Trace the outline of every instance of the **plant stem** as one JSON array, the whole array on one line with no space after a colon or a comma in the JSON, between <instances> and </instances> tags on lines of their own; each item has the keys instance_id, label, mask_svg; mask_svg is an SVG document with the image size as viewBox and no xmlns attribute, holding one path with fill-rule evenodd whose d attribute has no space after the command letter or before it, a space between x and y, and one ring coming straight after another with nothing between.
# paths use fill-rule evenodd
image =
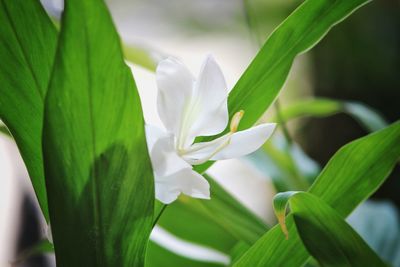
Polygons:
<instances>
[{"instance_id":1,"label":"plant stem","mask_svg":"<svg viewBox=\"0 0 400 267\"><path fill-rule=\"evenodd\" d=\"M153 228L154 228L161 216L168 205L169 204L163 204L163 206L157 216L153 223L152 229Z\"/></svg>"},{"instance_id":2,"label":"plant stem","mask_svg":"<svg viewBox=\"0 0 400 267\"><path fill-rule=\"evenodd\" d=\"M249 30L250 34L254 40L257 44L259 48L262 47L262 41L258 32L257 33L257 29L254 24L258 24L256 23L253 24L253 23L250 16L250 6L248 2L250 0L242 0L244 17L245 18L245 22Z\"/></svg>"}]
</instances>

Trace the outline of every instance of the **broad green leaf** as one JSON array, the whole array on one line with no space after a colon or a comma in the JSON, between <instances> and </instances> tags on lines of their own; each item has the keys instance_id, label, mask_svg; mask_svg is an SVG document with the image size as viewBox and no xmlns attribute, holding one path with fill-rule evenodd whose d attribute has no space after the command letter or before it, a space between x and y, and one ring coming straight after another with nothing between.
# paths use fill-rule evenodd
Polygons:
<instances>
[{"instance_id":1,"label":"broad green leaf","mask_svg":"<svg viewBox=\"0 0 400 267\"><path fill-rule=\"evenodd\" d=\"M124 62L120 41L103 0L68 0L65 4L56 58L46 100L43 135L43 145L46 180L48 191L50 216L58 266L83 266L87 267L116 266L143 266L146 248L153 221L154 195L154 183L145 140L144 123L139 97L130 69Z\"/></svg>"},{"instance_id":2,"label":"broad green leaf","mask_svg":"<svg viewBox=\"0 0 400 267\"><path fill-rule=\"evenodd\" d=\"M319 197L333 207L343 216L347 216L352 210L376 191L389 175L400 157L400 122L397 122L384 129L366 136L350 143L341 148L331 159L308 191Z\"/></svg>"},{"instance_id":3,"label":"broad green leaf","mask_svg":"<svg viewBox=\"0 0 400 267\"><path fill-rule=\"evenodd\" d=\"M335 210L321 200L310 193L302 192L285 195L281 193L279 199L285 198L291 209L297 230L303 243L311 255L319 262L321 266L349 266L353 267L376 266L387 266L371 248L367 244L344 220Z\"/></svg>"},{"instance_id":4,"label":"broad green leaf","mask_svg":"<svg viewBox=\"0 0 400 267\"><path fill-rule=\"evenodd\" d=\"M150 241L148 246L146 258L146 262L145 267L159 267L163 266L184 267L219 267L224 266L223 264L201 261L181 256L174 253L155 243Z\"/></svg>"},{"instance_id":5,"label":"broad green leaf","mask_svg":"<svg viewBox=\"0 0 400 267\"><path fill-rule=\"evenodd\" d=\"M1 60L0 69L0 117L7 126L17 144L26 166L42 210L47 221L49 219L43 165L41 135L43 120L43 112L44 98L49 80L57 42L57 32L38 0L0 0L0 56Z\"/></svg>"},{"instance_id":6,"label":"broad green leaf","mask_svg":"<svg viewBox=\"0 0 400 267\"><path fill-rule=\"evenodd\" d=\"M400 156L400 121L391 126L350 143L343 147L333 156L312 186L309 191L320 198L335 209L341 216L345 217L358 205L376 191L392 170ZM301 243L293 222L293 218L290 214L286 219L286 225L290 239L285 240L285 236L282 232L279 226L275 226L269 231L252 246L234 266L300 266L307 260L308 255Z\"/></svg>"},{"instance_id":7,"label":"broad green leaf","mask_svg":"<svg viewBox=\"0 0 400 267\"><path fill-rule=\"evenodd\" d=\"M209 219L209 217L204 215L201 210L196 207L191 206L186 203L187 201L191 201L191 199L183 197L168 206L163 213L158 224L171 233L180 238L197 244L207 246L223 252L228 253L235 244L237 240L231 233L225 230L223 226L214 221ZM217 243L214 236L218 236L218 241Z\"/></svg>"},{"instance_id":8,"label":"broad green leaf","mask_svg":"<svg viewBox=\"0 0 400 267\"><path fill-rule=\"evenodd\" d=\"M159 222L161 226L175 235L183 239L196 243L211 247L229 254L236 243L241 240L250 244L254 242L267 231L269 227L250 211L223 189L220 185L207 175L205 175L210 184L211 196L211 200L203 200L195 199L183 196L177 201L168 206ZM218 236L218 241L217 243L214 236Z\"/></svg>"},{"instance_id":9,"label":"broad green leaf","mask_svg":"<svg viewBox=\"0 0 400 267\"><path fill-rule=\"evenodd\" d=\"M370 1L367 0L340 0L336 1L326 0L307 0L288 17L269 37L259 52L234 87L230 94L228 103L230 114L234 114L240 110L247 112L241 121L240 128L243 129L250 127L256 122L275 99L283 85L287 77L292 64L296 56L309 50L325 36L331 28L343 20L358 8Z\"/></svg>"},{"instance_id":10,"label":"broad green leaf","mask_svg":"<svg viewBox=\"0 0 400 267\"><path fill-rule=\"evenodd\" d=\"M231 264L235 263L250 247L250 245L242 241L239 241L232 249L230 254L231 256Z\"/></svg>"},{"instance_id":11,"label":"broad green leaf","mask_svg":"<svg viewBox=\"0 0 400 267\"><path fill-rule=\"evenodd\" d=\"M394 266L400 266L400 218L398 210L394 203L387 201L377 201L369 200L356 208L347 219L347 221L382 259Z\"/></svg>"},{"instance_id":12,"label":"broad green leaf","mask_svg":"<svg viewBox=\"0 0 400 267\"><path fill-rule=\"evenodd\" d=\"M359 122L364 128L371 132L379 130L387 126L388 124L380 114L372 108L360 103L322 98L317 98L313 99L297 100L292 104L282 108L280 116L284 121L288 121L292 119L308 116L319 117L324 117L343 112L349 115ZM277 117L274 117L270 120L277 121Z\"/></svg>"},{"instance_id":13,"label":"broad green leaf","mask_svg":"<svg viewBox=\"0 0 400 267\"><path fill-rule=\"evenodd\" d=\"M301 54L309 50L319 42L329 31L334 26L342 21L356 10L371 0L339 0L335 1L327 0L306 0L283 22L275 29L234 87L230 93L228 100L228 108L231 116L240 110L244 110L245 114L240 122L239 129L246 129L254 125L260 118L272 103L278 95L286 80L293 62L297 55ZM203 172L212 165L212 161L195 167L196 171Z\"/></svg>"},{"instance_id":14,"label":"broad green leaf","mask_svg":"<svg viewBox=\"0 0 400 267\"><path fill-rule=\"evenodd\" d=\"M269 228L263 221L245 207L238 201L236 200L228 193L216 182L209 176L205 175L210 184L211 190L211 201L206 201L197 199L193 199L193 204L188 204L190 205L202 207L204 215L208 215L210 219L215 221L224 226L224 228L239 239L250 244L256 241L262 234L266 232Z\"/></svg>"}]
</instances>

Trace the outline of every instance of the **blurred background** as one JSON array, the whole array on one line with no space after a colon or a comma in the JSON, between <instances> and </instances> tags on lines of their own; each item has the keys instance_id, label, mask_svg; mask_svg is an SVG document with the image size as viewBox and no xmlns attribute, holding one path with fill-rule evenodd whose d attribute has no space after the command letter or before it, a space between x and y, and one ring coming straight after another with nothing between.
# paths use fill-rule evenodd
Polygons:
<instances>
[{"instance_id":1,"label":"blurred background","mask_svg":"<svg viewBox=\"0 0 400 267\"><path fill-rule=\"evenodd\" d=\"M269 109L261 120L271 122L280 122L280 127L272 140L256 153L244 158L218 162L208 172L229 192L264 221L270 224L275 223L271 200L276 191L305 189L337 150L347 143L400 118L400 2L396 0L373 1L362 8L345 21L337 26L312 50L297 58L284 88L279 98L279 105ZM153 124L160 124L156 109L156 88L153 63L170 55L179 58L197 75L204 57L209 53L214 56L224 72L228 86L232 88L273 29L303 1L295 0L135 0L108 0L108 4L124 45L127 59L141 63L131 65L139 90L146 121ZM8 266L30 248L46 236L47 227L41 215L26 171L12 138L0 134L0 219L0 266ZM349 221L353 226L382 257L395 266L400 266L400 228L398 212L400 205L400 169L398 166L370 201L362 205L350 216ZM152 237L155 243L184 257L225 263L230 260L227 255L213 249L189 243L158 227ZM54 257L50 253L45 255L34 255L12 266L55 266ZM57 21L62 11L63 2L59 0L41 0L49 14Z\"/></svg>"}]
</instances>

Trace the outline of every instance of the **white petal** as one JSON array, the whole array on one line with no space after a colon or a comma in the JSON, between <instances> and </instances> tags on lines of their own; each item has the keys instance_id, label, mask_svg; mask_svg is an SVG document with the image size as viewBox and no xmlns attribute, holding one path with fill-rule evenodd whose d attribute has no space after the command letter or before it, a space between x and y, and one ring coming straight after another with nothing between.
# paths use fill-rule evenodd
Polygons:
<instances>
[{"instance_id":1,"label":"white petal","mask_svg":"<svg viewBox=\"0 0 400 267\"><path fill-rule=\"evenodd\" d=\"M209 142L196 143L190 147L190 151L183 156L184 159L191 164L201 164L206 160L219 160L235 158L243 156L252 153L264 144L267 139L271 136L276 125L272 123L263 124L241 131L231 134L229 133L221 137Z\"/></svg>"},{"instance_id":2,"label":"white petal","mask_svg":"<svg viewBox=\"0 0 400 267\"><path fill-rule=\"evenodd\" d=\"M193 94L193 101L190 107L192 114L192 124L190 127L186 144L190 145L196 136L210 136L215 135L223 131L227 126L229 119L227 104L228 92L226 83L222 71L212 56L208 56L204 62L197 81L195 82Z\"/></svg>"},{"instance_id":3,"label":"white petal","mask_svg":"<svg viewBox=\"0 0 400 267\"><path fill-rule=\"evenodd\" d=\"M210 193L208 181L202 176L190 168L186 168L168 176L155 176L155 184L156 198L165 204L169 204L175 200L181 193L195 198L210 199Z\"/></svg>"},{"instance_id":4,"label":"white petal","mask_svg":"<svg viewBox=\"0 0 400 267\"><path fill-rule=\"evenodd\" d=\"M274 123L266 123L241 131L237 132L233 134L228 145L213 157L212 156L211 160L220 160L233 158L237 158L251 153L255 151L261 147L267 140L272 134L275 128L276 124Z\"/></svg>"},{"instance_id":5,"label":"white petal","mask_svg":"<svg viewBox=\"0 0 400 267\"><path fill-rule=\"evenodd\" d=\"M159 116L165 127L168 131L177 135L179 134L183 111L185 107L191 99L194 82L194 78L188 69L180 62L176 59L170 57L167 59L160 62L156 71L156 77L158 90L157 105Z\"/></svg>"},{"instance_id":6,"label":"white petal","mask_svg":"<svg viewBox=\"0 0 400 267\"><path fill-rule=\"evenodd\" d=\"M191 166L183 159L178 155L175 149L174 144L174 139L173 135L168 135L159 139L155 142L150 154L150 156L154 172L160 176L167 176L172 174L185 168L191 168Z\"/></svg>"},{"instance_id":7,"label":"white petal","mask_svg":"<svg viewBox=\"0 0 400 267\"><path fill-rule=\"evenodd\" d=\"M182 156L189 164L194 165L198 165L203 163L209 160L216 154L229 144L229 141L232 135L232 134L228 133L228 134L208 142L204 142L196 143L191 146L186 150L184 155Z\"/></svg>"},{"instance_id":8,"label":"white petal","mask_svg":"<svg viewBox=\"0 0 400 267\"><path fill-rule=\"evenodd\" d=\"M154 125L149 124L145 124L145 128L146 140L149 152L150 151L151 151L155 144L157 140L163 137L165 137L168 135L163 130Z\"/></svg>"}]
</instances>

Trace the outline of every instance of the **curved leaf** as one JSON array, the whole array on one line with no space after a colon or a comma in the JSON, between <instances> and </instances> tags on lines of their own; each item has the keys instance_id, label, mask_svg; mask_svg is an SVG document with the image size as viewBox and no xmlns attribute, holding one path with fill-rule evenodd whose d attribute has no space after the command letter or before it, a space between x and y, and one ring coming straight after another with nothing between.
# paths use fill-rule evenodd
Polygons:
<instances>
[{"instance_id":1,"label":"curved leaf","mask_svg":"<svg viewBox=\"0 0 400 267\"><path fill-rule=\"evenodd\" d=\"M17 144L28 171L30 177L41 208L47 221L49 217L43 165L41 133L43 121L44 98L50 77L56 47L57 33L55 28L38 0L0 0L0 56L1 60L0 69L0 117L7 126Z\"/></svg>"},{"instance_id":2,"label":"curved leaf","mask_svg":"<svg viewBox=\"0 0 400 267\"><path fill-rule=\"evenodd\" d=\"M400 122L398 122L382 130L352 142L346 145L337 152L328 163L317 179L313 184L309 191L320 198L335 209L341 216L345 217L360 203L371 195L389 175L398 160L400 156ZM275 226L256 242L237 262L234 266L300 266L307 260L308 255L301 243L299 236L298 236L294 225L293 216L289 215L285 222L288 234L290 238L287 241L279 226Z\"/></svg>"},{"instance_id":3,"label":"curved leaf","mask_svg":"<svg viewBox=\"0 0 400 267\"><path fill-rule=\"evenodd\" d=\"M347 221L371 247L371 248L387 262L394 266L400 266L400 216L397 207L389 201L377 201L369 200L356 208L347 219Z\"/></svg>"},{"instance_id":4,"label":"curved leaf","mask_svg":"<svg viewBox=\"0 0 400 267\"><path fill-rule=\"evenodd\" d=\"M231 92L228 101L230 114L234 114L240 110L244 110L246 114L241 121L240 128L244 129L250 127L256 122L275 99L283 85L287 77L293 61L297 55L305 52L310 49L324 37L331 28L340 22L361 6L370 1L366 0L341 0L337 1L325 0L307 0L289 16L270 36L254 59L239 80Z\"/></svg>"},{"instance_id":5,"label":"curved leaf","mask_svg":"<svg viewBox=\"0 0 400 267\"><path fill-rule=\"evenodd\" d=\"M338 266L360 267L371 266L382 267L387 266L371 248L367 244L344 220L335 210L318 198L309 193L301 192L291 196L289 200L291 211L293 215L296 227L304 245L313 257L323 266L331 267Z\"/></svg>"},{"instance_id":6,"label":"curved leaf","mask_svg":"<svg viewBox=\"0 0 400 267\"><path fill-rule=\"evenodd\" d=\"M307 0L301 5L284 21L275 30L268 38L263 46L234 87L230 93L228 100L228 109L231 116L241 110L245 110L245 115L240 122L239 129L246 129L254 125L260 118L276 98L284 84L288 75L294 59L300 54L309 50L321 40L329 31L334 26L342 21L356 10L371 0ZM212 165L212 161L195 167L196 171L203 172Z\"/></svg>"},{"instance_id":7,"label":"curved leaf","mask_svg":"<svg viewBox=\"0 0 400 267\"><path fill-rule=\"evenodd\" d=\"M210 176L205 175L210 184L211 196L211 200L200 200L182 196L179 200L168 206L159 222L161 226L180 238L214 248L224 252L228 253L239 240L252 244L264 233L270 228L260 219L229 194L216 182ZM218 236L221 242L215 242L215 236Z\"/></svg>"},{"instance_id":8,"label":"curved leaf","mask_svg":"<svg viewBox=\"0 0 400 267\"><path fill-rule=\"evenodd\" d=\"M224 266L223 264L210 262L206 262L188 258L174 253L155 243L151 241L149 243L148 252L146 258L146 262L145 266L148 267L173 266L174 267L220 267Z\"/></svg>"},{"instance_id":9,"label":"curved leaf","mask_svg":"<svg viewBox=\"0 0 400 267\"><path fill-rule=\"evenodd\" d=\"M58 266L81 266L90 267L113 266L143 266L146 247L153 222L154 194L154 183L145 140L144 123L139 97L130 69L125 65L118 36L103 0L67 0L63 15L59 43L52 77L46 98L43 137L43 147L45 163L46 184L48 189L49 205L57 263Z\"/></svg>"}]
</instances>

